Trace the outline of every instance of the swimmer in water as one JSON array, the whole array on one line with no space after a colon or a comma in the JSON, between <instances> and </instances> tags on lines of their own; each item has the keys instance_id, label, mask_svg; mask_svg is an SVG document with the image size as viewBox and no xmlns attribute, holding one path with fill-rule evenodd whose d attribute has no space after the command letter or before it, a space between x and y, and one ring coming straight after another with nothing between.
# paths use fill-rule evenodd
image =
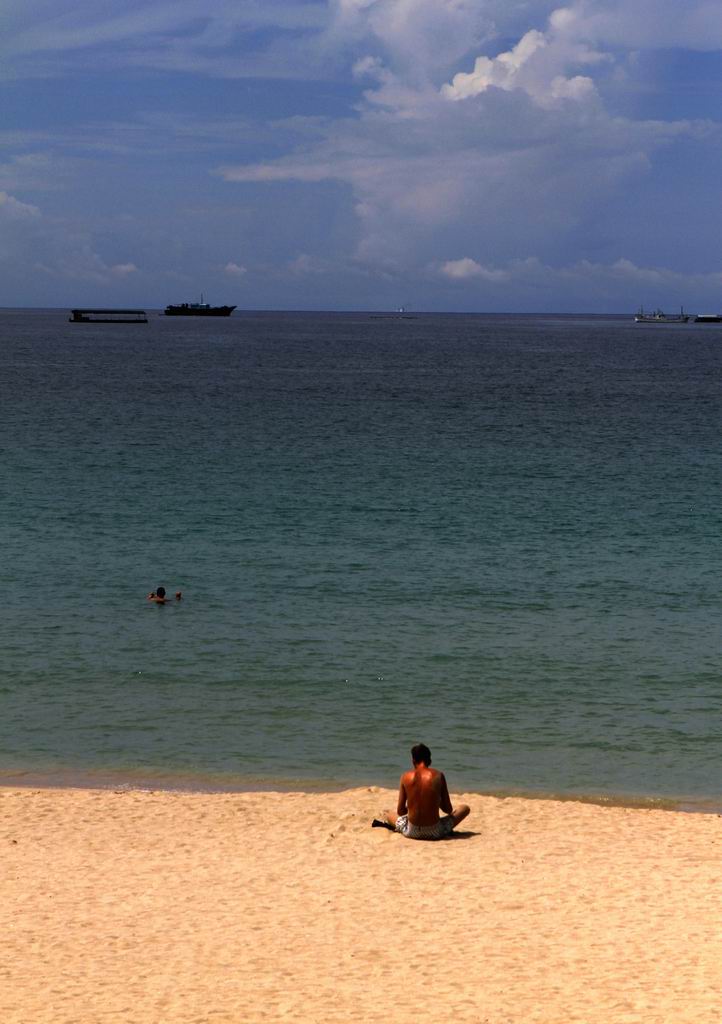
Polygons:
<instances>
[{"instance_id":1,"label":"swimmer in water","mask_svg":"<svg viewBox=\"0 0 722 1024\"><path fill-rule=\"evenodd\" d=\"M164 604L166 603L166 592L164 587L159 586L156 591L148 595L147 600L151 601L155 603Z\"/></svg>"}]
</instances>

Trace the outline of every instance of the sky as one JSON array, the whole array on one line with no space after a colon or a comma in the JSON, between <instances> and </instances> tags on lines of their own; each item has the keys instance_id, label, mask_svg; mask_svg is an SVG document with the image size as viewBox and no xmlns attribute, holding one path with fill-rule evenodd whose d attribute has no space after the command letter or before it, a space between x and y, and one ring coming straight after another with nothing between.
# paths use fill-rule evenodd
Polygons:
<instances>
[{"instance_id":1,"label":"sky","mask_svg":"<svg viewBox=\"0 0 722 1024\"><path fill-rule=\"evenodd\" d=\"M152 308L200 298L245 309L417 310L500 312L633 312L640 306L713 313L722 310L722 2L716 0L574 0L566 6L544 0L0 0L0 306L49 307L107 305Z\"/></svg>"}]
</instances>

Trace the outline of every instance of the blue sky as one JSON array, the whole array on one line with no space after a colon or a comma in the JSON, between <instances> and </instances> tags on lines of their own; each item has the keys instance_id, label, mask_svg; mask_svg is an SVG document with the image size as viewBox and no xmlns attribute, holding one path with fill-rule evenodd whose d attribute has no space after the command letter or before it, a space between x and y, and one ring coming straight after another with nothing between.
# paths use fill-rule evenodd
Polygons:
<instances>
[{"instance_id":1,"label":"blue sky","mask_svg":"<svg viewBox=\"0 0 722 1024\"><path fill-rule=\"evenodd\" d=\"M566 6L532 0L0 0L0 306L140 305L150 308L204 296L244 308L518 311L626 311L642 305L708 311L722 310L719 192L722 177L722 4L714 0L575 0Z\"/></svg>"}]
</instances>

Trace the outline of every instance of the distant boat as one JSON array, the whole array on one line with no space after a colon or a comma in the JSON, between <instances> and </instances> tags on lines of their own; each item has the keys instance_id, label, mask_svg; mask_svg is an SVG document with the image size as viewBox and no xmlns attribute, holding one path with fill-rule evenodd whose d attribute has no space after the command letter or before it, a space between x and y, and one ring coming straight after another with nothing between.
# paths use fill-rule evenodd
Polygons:
<instances>
[{"instance_id":1,"label":"distant boat","mask_svg":"<svg viewBox=\"0 0 722 1024\"><path fill-rule=\"evenodd\" d=\"M718 323L722 322L722 315L718 314L697 314L694 319L694 323Z\"/></svg>"},{"instance_id":2,"label":"distant boat","mask_svg":"<svg viewBox=\"0 0 722 1024\"><path fill-rule=\"evenodd\" d=\"M167 306L164 311L166 316L201 316L228 317L237 306L233 305L213 306L203 301L203 296L201 293L201 301L197 303L185 303Z\"/></svg>"},{"instance_id":3,"label":"distant boat","mask_svg":"<svg viewBox=\"0 0 722 1024\"><path fill-rule=\"evenodd\" d=\"M685 313L681 306L679 314L666 314L660 309L650 312L645 312L642 306L634 318L636 323L649 323L662 324L669 323L673 324L686 323L690 320L690 315Z\"/></svg>"},{"instance_id":4,"label":"distant boat","mask_svg":"<svg viewBox=\"0 0 722 1024\"><path fill-rule=\"evenodd\" d=\"M115 309L98 309L80 308L71 310L70 323L102 323L106 324L115 323L123 323L127 324L134 323L143 324L148 322L145 310Z\"/></svg>"}]
</instances>

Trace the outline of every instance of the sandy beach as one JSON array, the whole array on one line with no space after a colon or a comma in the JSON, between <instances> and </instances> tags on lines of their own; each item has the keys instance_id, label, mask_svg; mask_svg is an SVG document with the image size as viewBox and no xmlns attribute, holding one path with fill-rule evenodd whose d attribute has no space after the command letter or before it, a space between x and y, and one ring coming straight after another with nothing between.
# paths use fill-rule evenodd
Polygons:
<instances>
[{"instance_id":1,"label":"sandy beach","mask_svg":"<svg viewBox=\"0 0 722 1024\"><path fill-rule=\"evenodd\" d=\"M496 1024L595 1022L718 1022L722 966L722 819L718 816L562 802L455 795L473 807L465 833L440 843L413 842L369 825L372 817L396 799L392 790L361 789L331 794L272 793L204 794L134 791L0 788L1 823L0 932L3 942L0 1020L5 1024L60 1024L290 1021L309 1022L452 1020Z\"/></svg>"}]
</instances>

